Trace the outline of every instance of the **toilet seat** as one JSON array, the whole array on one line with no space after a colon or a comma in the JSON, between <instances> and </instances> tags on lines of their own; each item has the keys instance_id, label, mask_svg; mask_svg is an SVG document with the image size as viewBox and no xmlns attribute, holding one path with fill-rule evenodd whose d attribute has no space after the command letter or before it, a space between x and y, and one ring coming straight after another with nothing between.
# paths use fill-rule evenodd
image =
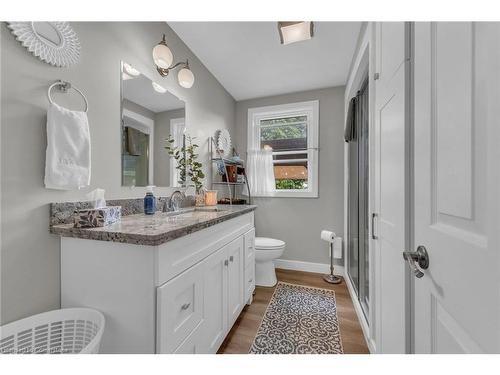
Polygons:
<instances>
[{"instance_id":1,"label":"toilet seat","mask_svg":"<svg viewBox=\"0 0 500 375\"><path fill-rule=\"evenodd\" d=\"M256 237L255 240L255 249L258 250L276 250L281 249L285 247L285 242L280 240L271 238L263 237Z\"/></svg>"}]
</instances>

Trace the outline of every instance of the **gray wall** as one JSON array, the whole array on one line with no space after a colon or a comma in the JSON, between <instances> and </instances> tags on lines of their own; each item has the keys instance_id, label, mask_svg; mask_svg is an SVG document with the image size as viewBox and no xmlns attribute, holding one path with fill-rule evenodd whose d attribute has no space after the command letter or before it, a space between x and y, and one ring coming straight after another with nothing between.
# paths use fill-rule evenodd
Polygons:
<instances>
[{"instance_id":1,"label":"gray wall","mask_svg":"<svg viewBox=\"0 0 500 375\"><path fill-rule=\"evenodd\" d=\"M156 186L171 186L170 179L170 157L164 147L166 143L165 140L170 136L170 120L172 119L185 117L185 109L182 108L158 113L155 115L154 146L154 182Z\"/></svg>"},{"instance_id":2,"label":"gray wall","mask_svg":"<svg viewBox=\"0 0 500 375\"><path fill-rule=\"evenodd\" d=\"M127 99L124 99L122 104L123 108L129 110L147 118L154 120L155 118L155 112L152 111L138 104Z\"/></svg>"},{"instance_id":3,"label":"gray wall","mask_svg":"<svg viewBox=\"0 0 500 375\"><path fill-rule=\"evenodd\" d=\"M255 198L254 202L259 206L256 212L256 231L258 236L266 236L281 239L286 242L286 249L282 258L286 259L319 263L329 263L327 245L319 239L321 229L334 230L337 234L343 236L344 220L343 216L344 176L344 146L343 142L344 116L344 87L336 87L326 89L316 90L236 102L236 142L241 155L245 155L247 147L247 116L249 108L313 100L319 100L320 111L319 138L319 198Z\"/></svg>"},{"instance_id":4,"label":"gray wall","mask_svg":"<svg viewBox=\"0 0 500 375\"><path fill-rule=\"evenodd\" d=\"M1 24L1 164L1 236L1 324L60 306L60 253L59 238L48 233L49 202L84 200L86 193L98 187L105 188L107 198L143 197L145 189L121 187L120 146L120 61L124 59L149 77L157 77L157 81L186 103L187 109L186 123L191 134L198 137L201 147L201 161L207 160L207 139L218 127L232 130L235 116L235 101L165 23L107 23L72 23L82 45L80 63L68 68L56 68L42 62L33 56L17 42L4 23ZM90 188L69 192L44 189L43 183L46 141L45 121L48 103L46 93L48 85L57 79L69 80L87 95L89 102L89 118L92 147L92 179ZM152 62L151 49L165 33L176 60L188 58L197 80L191 89L184 89L176 83L176 73L164 79L158 76ZM57 95L56 102L76 109L83 105L75 94ZM158 188L158 194L168 194L172 189Z\"/></svg>"}]
</instances>

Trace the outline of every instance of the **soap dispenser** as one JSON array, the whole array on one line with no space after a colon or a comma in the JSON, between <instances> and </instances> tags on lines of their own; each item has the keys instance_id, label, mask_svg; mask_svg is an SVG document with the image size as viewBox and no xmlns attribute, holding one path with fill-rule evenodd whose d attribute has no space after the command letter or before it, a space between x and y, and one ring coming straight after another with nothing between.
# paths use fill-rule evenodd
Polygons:
<instances>
[{"instance_id":1,"label":"soap dispenser","mask_svg":"<svg viewBox=\"0 0 500 375\"><path fill-rule=\"evenodd\" d=\"M155 214L156 210L156 199L154 196L153 192L154 186L150 186L152 185L146 187L146 195L144 198L144 213L147 215L151 215Z\"/></svg>"}]
</instances>

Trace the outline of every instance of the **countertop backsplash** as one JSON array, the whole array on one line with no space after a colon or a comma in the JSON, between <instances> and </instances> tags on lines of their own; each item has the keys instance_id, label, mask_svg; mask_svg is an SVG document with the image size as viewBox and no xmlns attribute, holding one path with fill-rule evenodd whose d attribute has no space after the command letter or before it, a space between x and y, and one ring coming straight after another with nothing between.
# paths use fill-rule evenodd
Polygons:
<instances>
[{"instance_id":1,"label":"countertop backsplash","mask_svg":"<svg viewBox=\"0 0 500 375\"><path fill-rule=\"evenodd\" d=\"M64 224L69 224L73 223L75 211L80 210L93 208L91 201L81 201L79 202L70 202L50 203L50 226ZM121 206L121 214L124 216L143 213L144 211L144 203L143 198L134 198L130 199L106 200L107 206ZM195 205L195 197L189 195L181 202L180 207L183 208L190 207ZM156 211L162 211L165 203L169 201L170 197L156 197Z\"/></svg>"}]
</instances>

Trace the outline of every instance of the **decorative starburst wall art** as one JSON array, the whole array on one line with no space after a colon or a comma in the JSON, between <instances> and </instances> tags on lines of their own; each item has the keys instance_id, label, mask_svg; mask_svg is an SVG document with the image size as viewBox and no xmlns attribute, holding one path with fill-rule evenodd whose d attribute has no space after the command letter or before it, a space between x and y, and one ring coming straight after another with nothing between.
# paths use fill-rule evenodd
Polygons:
<instances>
[{"instance_id":1,"label":"decorative starburst wall art","mask_svg":"<svg viewBox=\"0 0 500 375\"><path fill-rule=\"evenodd\" d=\"M43 61L54 66L61 67L67 67L78 62L81 48L79 40L75 32L68 22L9 22L8 26L16 37L16 39L34 55Z\"/></svg>"},{"instance_id":2,"label":"decorative starburst wall art","mask_svg":"<svg viewBox=\"0 0 500 375\"><path fill-rule=\"evenodd\" d=\"M229 131L226 129L221 129L216 132L216 136L217 148L223 157L229 157L231 154L231 137Z\"/></svg>"}]
</instances>

